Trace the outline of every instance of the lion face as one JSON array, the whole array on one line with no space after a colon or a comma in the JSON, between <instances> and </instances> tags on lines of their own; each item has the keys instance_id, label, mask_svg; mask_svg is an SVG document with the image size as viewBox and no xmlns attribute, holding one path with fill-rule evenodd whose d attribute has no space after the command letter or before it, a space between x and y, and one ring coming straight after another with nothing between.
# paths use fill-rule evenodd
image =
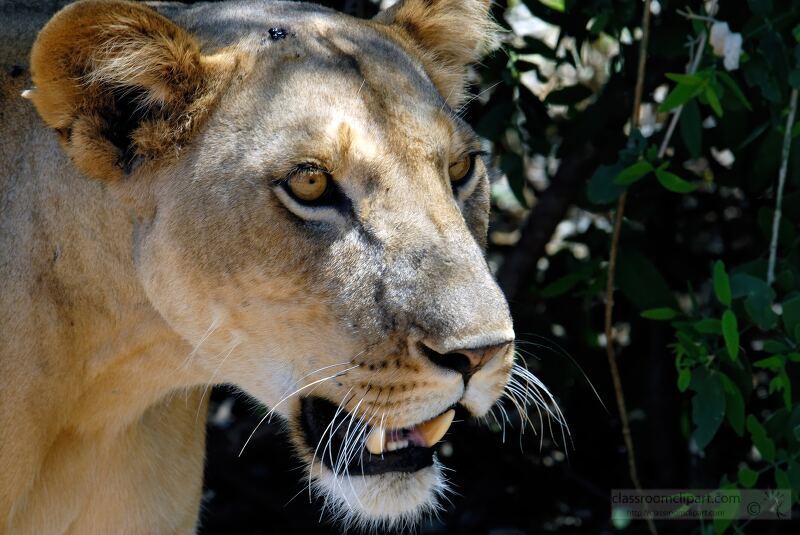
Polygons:
<instances>
[{"instance_id":1,"label":"lion face","mask_svg":"<svg viewBox=\"0 0 800 535\"><path fill-rule=\"evenodd\" d=\"M489 208L489 186L479 138L452 110L460 97L465 57L474 55L487 23L484 1L408 1L368 22L302 4L243 4L169 13L175 24L143 7L125 3L83 2L72 9L70 22L114 8L141 25L164 24L160 34L174 52L148 50L148 58L163 53L151 74L131 68L130 55L109 57L108 35L71 41L106 54L83 64L86 94L96 91L97 99L81 98L75 116L49 115L54 99L75 96L52 88L40 75L34 101L47 122L59 130L66 149L85 172L103 179L134 207L138 220L132 244L138 277L153 307L195 348L185 364L202 371L209 383L233 383L287 420L296 451L307 464L310 485L325 496L332 509L359 520L392 524L432 508L446 485L432 448L448 429L456 408L477 417L486 414L505 390L513 364L513 327L505 299L491 276L483 255ZM110 139L108 133L130 109L138 110L125 135ZM190 65L170 65L168 81L162 78L171 53ZM44 29L37 45L53 55ZM108 161L101 165L87 165L86 154ZM170 95L179 84L183 101ZM136 72L146 80L129 82Z\"/></svg>"}]
</instances>

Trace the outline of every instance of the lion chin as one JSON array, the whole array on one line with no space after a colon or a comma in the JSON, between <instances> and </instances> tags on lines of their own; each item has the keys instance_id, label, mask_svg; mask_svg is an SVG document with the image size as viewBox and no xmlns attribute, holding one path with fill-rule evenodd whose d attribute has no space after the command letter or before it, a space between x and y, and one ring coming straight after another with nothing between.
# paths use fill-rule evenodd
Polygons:
<instances>
[{"instance_id":1,"label":"lion chin","mask_svg":"<svg viewBox=\"0 0 800 535\"><path fill-rule=\"evenodd\" d=\"M405 530L417 525L422 518L438 512L449 488L440 462L434 457L433 465L410 473L394 472L370 476L363 476L359 474L336 474L323 466L317 470L311 483L311 491L324 501L323 514L327 514L344 529L353 528L382 531L392 529Z\"/></svg>"}]
</instances>

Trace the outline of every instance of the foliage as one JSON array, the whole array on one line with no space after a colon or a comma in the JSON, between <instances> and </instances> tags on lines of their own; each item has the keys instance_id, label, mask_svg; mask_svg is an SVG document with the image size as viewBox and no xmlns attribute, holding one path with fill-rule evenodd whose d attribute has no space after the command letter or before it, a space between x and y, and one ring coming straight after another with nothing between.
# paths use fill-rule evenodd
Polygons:
<instances>
[{"instance_id":1,"label":"foliage","mask_svg":"<svg viewBox=\"0 0 800 535\"><path fill-rule=\"evenodd\" d=\"M486 527L547 531L595 533L642 528L609 515L608 489L630 487L619 422L604 412L594 396L594 387L611 412L614 396L604 352L603 311L614 205L623 191L628 193L617 267L614 324L623 384L644 488L792 488L795 503L800 496L800 150L800 123L790 124L790 150L774 281L767 283L767 267L790 92L800 86L800 4L791 0L724 0L715 14L704 10L715 3L699 0L654 0L640 128L630 129L643 4L641 0L498 0L493 15L504 28L503 47L486 57L474 76L473 99L459 112L488 141L500 176L494 183L489 258L511 303L521 355L558 397L572 429L574 449L537 435L523 453L486 439L480 427L453 431L454 454L445 461L456 468L453 478L479 474L457 487L469 509L459 520L444 516L453 531L476 532L483 505L503 523ZM728 70L730 59L716 53L708 35L715 20L742 37L737 69ZM325 4L365 18L378 12L378 0L321 0ZM693 533L744 532L744 522L695 524ZM532 485L529 474L532 466L547 471ZM679 109L680 117L671 136L668 123ZM511 503L518 503L518 516L513 518ZM215 473L229 477L227 465ZM230 499L239 508L244 496ZM468 447L459 448L459 432ZM571 463L557 464L567 453Z\"/></svg>"},{"instance_id":2,"label":"foliage","mask_svg":"<svg viewBox=\"0 0 800 535\"><path fill-rule=\"evenodd\" d=\"M525 0L496 8L497 18L509 27L504 48L487 59L481 71L480 97L467 112L480 133L491 141L503 179L493 188L499 211L493 225L494 260L501 265L516 253L514 240L524 233L557 181L569 179L560 173L582 145L592 145L600 154L589 177L578 177L564 221L549 244L545 263L533 257L524 287L512 297L517 324L557 325L574 353L590 358L602 347L602 302L611 225L608 212L623 190L629 195L618 269L617 330L631 333L622 354L640 348L631 359L674 359L675 376L660 378L675 383L674 395L663 402L681 405L684 441L700 470L680 485L693 488L715 479L720 488L792 488L795 502L800 498L800 260L797 229L800 219L800 123L792 124L789 170L778 235L776 280L768 284L767 259L775 212L775 196L791 90L800 87L800 7L797 3L753 0L721 2L717 13L704 13L709 1L661 1L654 15L641 130L629 130L642 1L580 1ZM723 21L743 38L738 68L730 70L707 39L712 24ZM673 340L642 356L642 338L667 330ZM552 31L525 30L518 21L529 13ZM670 118L680 112L675 136L662 148ZM716 521L712 531L720 534L737 527L729 521Z\"/></svg>"}]
</instances>

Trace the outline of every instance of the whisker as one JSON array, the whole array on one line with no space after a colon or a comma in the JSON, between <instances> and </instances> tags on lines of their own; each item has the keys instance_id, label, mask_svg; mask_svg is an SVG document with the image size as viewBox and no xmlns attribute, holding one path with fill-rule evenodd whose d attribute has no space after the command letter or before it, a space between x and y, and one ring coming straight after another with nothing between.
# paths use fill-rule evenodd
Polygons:
<instances>
[{"instance_id":1,"label":"whisker","mask_svg":"<svg viewBox=\"0 0 800 535\"><path fill-rule=\"evenodd\" d=\"M274 406L265 415L258 423L247 439L238 456L241 457L244 450L261 424L274 413L278 406L279 406L289 398L306 389L328 380L338 377L359 366L358 364L340 372L312 382L296 390L282 399Z\"/></svg>"}]
</instances>

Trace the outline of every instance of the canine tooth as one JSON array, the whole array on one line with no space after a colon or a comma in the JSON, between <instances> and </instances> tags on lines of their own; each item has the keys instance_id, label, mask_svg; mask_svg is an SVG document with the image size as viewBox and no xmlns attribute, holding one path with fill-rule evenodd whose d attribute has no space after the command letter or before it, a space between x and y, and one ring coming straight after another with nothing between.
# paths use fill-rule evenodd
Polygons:
<instances>
[{"instance_id":1,"label":"canine tooth","mask_svg":"<svg viewBox=\"0 0 800 535\"><path fill-rule=\"evenodd\" d=\"M365 444L366 448L371 454L378 455L382 454L384 452L385 438L385 431L379 427L375 427L370 433Z\"/></svg>"},{"instance_id":2,"label":"canine tooth","mask_svg":"<svg viewBox=\"0 0 800 535\"><path fill-rule=\"evenodd\" d=\"M451 409L433 419L416 426L417 432L424 438L426 447L431 447L441 440L451 425L455 414L455 410Z\"/></svg>"},{"instance_id":3,"label":"canine tooth","mask_svg":"<svg viewBox=\"0 0 800 535\"><path fill-rule=\"evenodd\" d=\"M386 447L386 451L394 451L408 447L409 442L406 440L402 440L400 441L393 441L387 442Z\"/></svg>"}]
</instances>

